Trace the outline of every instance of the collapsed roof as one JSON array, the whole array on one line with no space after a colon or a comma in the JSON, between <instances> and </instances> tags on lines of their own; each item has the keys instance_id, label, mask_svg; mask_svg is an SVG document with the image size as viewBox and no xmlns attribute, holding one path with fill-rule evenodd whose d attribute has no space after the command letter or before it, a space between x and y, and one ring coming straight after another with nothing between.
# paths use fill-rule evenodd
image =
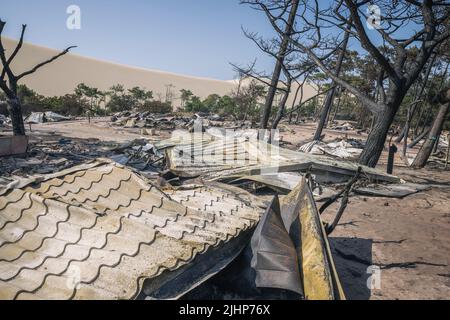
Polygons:
<instances>
[{"instance_id":1,"label":"collapsed roof","mask_svg":"<svg viewBox=\"0 0 450 320\"><path fill-rule=\"evenodd\" d=\"M176 174L182 177L192 177L201 176L206 179L222 181L229 181L247 176L254 176L296 171L315 173L318 182L341 182L346 181L356 173L360 165L353 162L333 158L326 156L307 154L282 148L259 139L257 130L241 130L237 132L214 129L203 133L188 133L181 130L175 133L171 139L163 141L157 144L158 148L167 150L169 169ZM399 178L365 166L361 166L365 176L373 181L386 182L400 182Z\"/></svg>"},{"instance_id":2,"label":"collapsed roof","mask_svg":"<svg viewBox=\"0 0 450 320\"><path fill-rule=\"evenodd\" d=\"M17 181L0 192L1 241L0 246L0 299L128 299L138 297L145 280L151 280L147 287L156 290L167 280L165 270L176 270L192 263L196 257L227 243L255 225L264 211L263 202L242 190L236 191L220 184L196 186L168 195L133 172L115 163L98 161L45 177L43 181L27 180Z\"/></svg>"},{"instance_id":3,"label":"collapsed roof","mask_svg":"<svg viewBox=\"0 0 450 320\"><path fill-rule=\"evenodd\" d=\"M217 182L193 181L179 187L159 187L128 168L111 161L100 159L53 174L15 181L0 190L0 299L128 299L139 298L170 299L179 298L223 270L247 248L251 248L256 262L247 265L255 270L257 277L251 280L256 287L295 290L301 298L316 299L337 299L344 298L334 266L323 227L308 186L304 179L292 193L281 200L279 209L239 188ZM288 245L285 249L294 254L288 259L274 260L268 264L267 256L278 243L271 238L273 221L278 221L278 234ZM287 273L295 275L274 279L273 274ZM265 217L258 230L253 234L261 216ZM272 276L262 277L261 272Z\"/></svg>"}]
</instances>

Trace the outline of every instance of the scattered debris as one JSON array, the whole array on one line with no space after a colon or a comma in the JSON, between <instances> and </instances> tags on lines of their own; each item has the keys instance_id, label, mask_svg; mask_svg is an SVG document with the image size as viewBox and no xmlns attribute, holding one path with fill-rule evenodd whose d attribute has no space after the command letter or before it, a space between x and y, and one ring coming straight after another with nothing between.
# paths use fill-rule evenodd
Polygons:
<instances>
[{"instance_id":1,"label":"scattered debris","mask_svg":"<svg viewBox=\"0 0 450 320\"><path fill-rule=\"evenodd\" d=\"M18 156L14 156L2 157L0 161L0 171L1 175L7 177L12 175L25 177L36 174L45 174L59 171L77 164L100 157L106 157L112 153L105 144L96 139L83 140L60 138L50 135L43 136L37 141L28 143L28 153Z\"/></svg>"},{"instance_id":2,"label":"scattered debris","mask_svg":"<svg viewBox=\"0 0 450 320\"><path fill-rule=\"evenodd\" d=\"M10 123L10 119L2 114L0 114L0 127L4 127L8 124Z\"/></svg>"},{"instance_id":3,"label":"scattered debris","mask_svg":"<svg viewBox=\"0 0 450 320\"><path fill-rule=\"evenodd\" d=\"M353 126L350 122L345 122L345 123L338 125L336 125L331 127L332 130L349 131L355 130L354 124Z\"/></svg>"},{"instance_id":4,"label":"scattered debris","mask_svg":"<svg viewBox=\"0 0 450 320\"><path fill-rule=\"evenodd\" d=\"M344 182L354 175L358 168L357 164L331 158L326 156L306 154L278 147L257 138L258 130L241 130L233 137L221 135L219 130L209 130L204 133L189 134L181 131L169 140L162 143L166 145L172 144L172 148L167 150L167 161L169 169L177 175L185 178L201 176L207 179L227 182L247 176L266 174L275 174L281 172L312 172L319 183L335 183ZM399 182L400 178L383 173L373 168L363 167L364 175L372 181Z\"/></svg>"},{"instance_id":5,"label":"scattered debris","mask_svg":"<svg viewBox=\"0 0 450 320\"><path fill-rule=\"evenodd\" d=\"M399 184L381 185L383 184L370 185L363 187L355 188L354 191L355 193L368 196L374 196L394 198L403 198L409 195L411 195L422 191L426 191L432 188L429 186L424 185L409 183L402 183L404 184Z\"/></svg>"},{"instance_id":6,"label":"scattered debris","mask_svg":"<svg viewBox=\"0 0 450 320\"><path fill-rule=\"evenodd\" d=\"M148 112L131 112L127 111L118 113L111 116L111 123L116 126L121 126L125 128L156 128L159 130L165 130L184 129L194 131L194 127L197 126L196 130L201 131L207 128L221 127L229 129L246 128L251 128L253 124L249 121L237 122L233 120L227 120L223 117L217 114L206 114L202 113L190 114L155 114Z\"/></svg>"},{"instance_id":7,"label":"scattered debris","mask_svg":"<svg viewBox=\"0 0 450 320\"><path fill-rule=\"evenodd\" d=\"M329 143L315 142L302 146L299 152L277 146L278 136L271 137L272 144L267 143L267 133L256 130L233 130L253 124L226 120L218 115L196 114L192 116L125 112L112 116L111 121L117 126L140 128L141 138L122 143L108 143L93 139L84 140L57 136L51 133L34 137L26 155L3 157L0 163L1 176L0 181L0 246L0 299L48 298L103 299L144 299L211 298L212 287L220 298L261 299L345 299L333 261L326 235L336 227L351 194L399 198L428 189L428 186L404 183L397 177L345 160L358 156L363 147L362 141L352 139L339 140ZM340 209L331 225L322 223L320 214L329 204L340 199ZM174 130L171 139L155 141L156 130ZM39 223L29 231L17 226L23 224L25 217ZM74 268L80 272L73 287L65 285ZM326 201L318 212L316 201ZM352 184L361 175L363 182Z\"/></svg>"},{"instance_id":8,"label":"scattered debris","mask_svg":"<svg viewBox=\"0 0 450 320\"><path fill-rule=\"evenodd\" d=\"M72 118L66 117L51 111L46 111L48 112L34 112L24 119L24 122L27 123L32 124L36 124L48 122L52 122L67 121L71 119Z\"/></svg>"},{"instance_id":9,"label":"scattered debris","mask_svg":"<svg viewBox=\"0 0 450 320\"><path fill-rule=\"evenodd\" d=\"M358 141L354 140L341 140L336 142L326 143L319 141L313 141L305 144L299 148L299 151L306 153L314 154L319 155L328 155L339 158L344 159L356 159L362 152L364 145Z\"/></svg>"}]
</instances>

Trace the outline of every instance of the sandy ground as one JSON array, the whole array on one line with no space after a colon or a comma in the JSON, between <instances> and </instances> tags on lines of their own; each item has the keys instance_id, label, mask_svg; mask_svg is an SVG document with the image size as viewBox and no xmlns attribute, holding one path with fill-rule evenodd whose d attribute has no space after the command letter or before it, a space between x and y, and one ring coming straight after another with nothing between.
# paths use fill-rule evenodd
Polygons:
<instances>
[{"instance_id":1,"label":"sandy ground","mask_svg":"<svg viewBox=\"0 0 450 320\"><path fill-rule=\"evenodd\" d=\"M90 139L95 138L105 142L126 142L134 139L138 139L142 137L139 129L127 129L120 127L111 126L107 117L100 118L92 118L90 125L87 120L78 120L55 123L31 124L31 133L30 138L32 139L34 135L38 136L44 133L47 134L53 134L67 138Z\"/></svg>"},{"instance_id":2,"label":"sandy ground","mask_svg":"<svg viewBox=\"0 0 450 320\"><path fill-rule=\"evenodd\" d=\"M450 299L450 194L448 188L434 188L429 191L412 195L404 199L392 199L356 196L352 198L342 219L330 239L338 271L348 299ZM370 265L378 266L380 270L379 287L371 291L365 286L370 275L368 269ZM437 174L436 181L446 182L450 181L450 173ZM337 208L330 208L324 215L324 220L331 221ZM426 171L420 173L428 175Z\"/></svg>"},{"instance_id":3,"label":"sandy ground","mask_svg":"<svg viewBox=\"0 0 450 320\"><path fill-rule=\"evenodd\" d=\"M336 264L347 298L352 299L450 299L450 171L429 168L420 170L407 169L397 155L394 173L407 181L437 185L428 191L409 196L401 200L384 198L353 196L340 223L330 238ZM94 119L89 126L86 121L77 121L51 124L33 125L32 129L35 135L53 133L64 137L84 139L97 138L103 141L115 141L122 142L141 137L138 129L127 129L111 127L105 119ZM298 144L312 137L315 128L314 124L304 124L300 126L291 126L289 130L282 132L283 140L293 144L287 146L294 150ZM375 266L380 269L379 286L370 291L366 284L370 275L368 271L368 266ZM326 141L346 134L344 133L325 129ZM335 206L328 209L324 214L324 221L331 221L336 210ZM169 132L157 132L158 136L148 138L159 139L169 137ZM379 170L385 170L386 155L384 153L379 166ZM364 136L353 132L346 135L363 140Z\"/></svg>"},{"instance_id":4,"label":"sandy ground","mask_svg":"<svg viewBox=\"0 0 450 320\"><path fill-rule=\"evenodd\" d=\"M353 196L340 223L330 237L330 241L339 275L348 299L450 299L450 171L445 171L441 168L414 170L405 167L404 163L397 153L395 160L394 174L409 182L440 185L428 191L409 196L403 199L394 199L378 197ZM290 127L294 132L282 132L283 140L297 145L313 136L315 124L309 123L303 125ZM346 135L350 138L365 139L366 135L361 135L354 132L345 133L331 130L325 130L325 142ZM371 270L380 275L379 282L373 290L368 290L367 283ZM337 210L337 204L325 212L323 217L324 221L332 221ZM384 152L377 167L381 170L386 170L387 152ZM369 266L379 267L379 272L374 268ZM411 152L418 152L417 148Z\"/></svg>"}]
</instances>

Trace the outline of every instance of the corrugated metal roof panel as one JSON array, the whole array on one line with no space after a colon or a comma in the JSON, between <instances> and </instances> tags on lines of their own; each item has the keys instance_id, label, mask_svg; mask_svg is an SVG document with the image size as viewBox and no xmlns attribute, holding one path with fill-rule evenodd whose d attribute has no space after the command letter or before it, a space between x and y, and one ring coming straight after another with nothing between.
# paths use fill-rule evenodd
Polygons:
<instances>
[{"instance_id":1,"label":"corrugated metal roof panel","mask_svg":"<svg viewBox=\"0 0 450 320\"><path fill-rule=\"evenodd\" d=\"M251 175L259 175L263 173L273 173L296 171L310 171L315 174L321 174L326 181L335 181L334 175L346 181L349 177L354 176L360 166L363 168L363 174L372 180L390 182L400 182L399 178L382 172L376 169L360 165L353 162L326 156L297 152L267 143L257 138L257 130L240 132L226 131L221 134L212 135L207 132L186 133L182 136L179 132L177 139L173 138L157 145L161 147L173 146L167 150L169 169L178 175L184 177L192 177L201 176L206 179L213 180L231 180Z\"/></svg>"},{"instance_id":2,"label":"corrugated metal roof panel","mask_svg":"<svg viewBox=\"0 0 450 320\"><path fill-rule=\"evenodd\" d=\"M99 162L50 176L39 183L29 184L21 182L15 185L22 187L2 191L0 198L0 299L133 299L140 291L144 280L158 276L165 270L173 270L191 262L195 256L238 236L241 231L251 228L256 224L264 210L263 205L257 198L239 189L213 183L165 193L149 183L133 172L115 163Z\"/></svg>"}]
</instances>

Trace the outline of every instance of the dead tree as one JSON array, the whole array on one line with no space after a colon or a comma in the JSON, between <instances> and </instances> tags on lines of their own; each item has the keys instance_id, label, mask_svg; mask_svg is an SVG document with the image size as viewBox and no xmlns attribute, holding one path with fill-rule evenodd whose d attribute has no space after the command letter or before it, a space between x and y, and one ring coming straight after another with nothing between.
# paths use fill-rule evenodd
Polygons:
<instances>
[{"instance_id":1,"label":"dead tree","mask_svg":"<svg viewBox=\"0 0 450 320\"><path fill-rule=\"evenodd\" d=\"M334 122L339 112L340 107L342 99L343 94L343 90L339 87L335 89L338 93L338 100L336 104L335 109L333 113L333 116L329 119L328 123L331 124Z\"/></svg>"},{"instance_id":2,"label":"dead tree","mask_svg":"<svg viewBox=\"0 0 450 320\"><path fill-rule=\"evenodd\" d=\"M279 123L282 119L284 115L285 111L286 104L290 94L293 80L291 74L290 76L289 72L285 72L285 75L287 79L286 84L286 91L284 92L281 100L278 107L278 111L272 124L272 129L276 129L277 128Z\"/></svg>"},{"instance_id":3,"label":"dead tree","mask_svg":"<svg viewBox=\"0 0 450 320\"><path fill-rule=\"evenodd\" d=\"M272 123L271 128L275 130L284 116L289 115L289 121L292 121L292 112L286 113L286 104L291 92L294 82L298 85L292 105L291 109L294 108L300 90L301 92L300 102L303 98L303 89L310 74L317 68L314 63L305 57L299 57L293 47L291 40L294 34L296 14L300 0L254 0L250 1L241 1L241 3L251 4L254 9L267 12L271 23L280 24L284 29L277 38L267 40L260 36L256 33L243 30L245 36L254 42L258 47L262 51L275 59L276 63L274 72L270 75L255 71L255 65L256 61L245 68L240 67L235 64L231 64L240 74L244 74L248 77L253 78L261 82L269 88L263 108L261 111L261 127L268 128L273 105L277 94L281 94L281 98L278 104L279 109ZM327 53L324 58L327 58L335 54L339 48L337 47ZM283 71L284 78L280 77ZM287 18L283 17L289 13Z\"/></svg>"},{"instance_id":4,"label":"dead tree","mask_svg":"<svg viewBox=\"0 0 450 320\"><path fill-rule=\"evenodd\" d=\"M417 136L407 147L409 148L413 148L423 139L429 134L430 130L431 129L425 129L422 133Z\"/></svg>"},{"instance_id":5,"label":"dead tree","mask_svg":"<svg viewBox=\"0 0 450 320\"><path fill-rule=\"evenodd\" d=\"M317 141L321 139L322 133L327 121L329 113L333 104L334 99L336 91L336 84L334 80L332 85L333 89L329 91L326 97L319 122L313 139ZM341 72L342 64L344 60L347 49L350 33L351 32L346 32L344 38L344 39L339 55L337 62L336 69L336 76L339 77Z\"/></svg>"},{"instance_id":6,"label":"dead tree","mask_svg":"<svg viewBox=\"0 0 450 320\"><path fill-rule=\"evenodd\" d=\"M446 119L447 114L450 108L450 87L447 91L442 93L439 98L440 107L432 126L432 127L427 139L421 148L414 161L411 167L418 168L423 168L426 164L429 158L432 153L434 146L438 143L440 135L442 131L443 125Z\"/></svg>"},{"instance_id":7,"label":"dead tree","mask_svg":"<svg viewBox=\"0 0 450 320\"><path fill-rule=\"evenodd\" d=\"M383 150L387 135L396 114L408 90L418 77L438 45L450 38L450 30L447 26L450 15L450 10L444 1L432 0L377 1L376 5L381 8L380 26L374 28L370 36L364 25L369 18L364 13L369 1L363 0L340 0L335 8L321 9L318 2L312 3L303 0L301 12L309 11L300 18L305 21L300 31L294 29L291 41L299 50L305 54L332 80L357 98L366 109L374 114L374 124L366 142L366 146L358 160L362 164L375 167ZM376 62L386 77L380 88L383 98L378 101L356 86L337 76L323 57L323 49L318 50L319 44L329 43L329 39L322 39L321 28L341 28L344 32L349 32L358 40L362 47ZM406 24L413 21L417 29L412 36L406 39L398 34L398 30ZM419 47L416 56L408 56L408 50L413 46ZM376 37L390 50L381 49L377 46ZM275 30L280 34L284 33L272 19L272 24ZM311 31L306 39L297 34L305 35L304 29L309 27ZM265 10L267 17L271 13Z\"/></svg>"},{"instance_id":8,"label":"dead tree","mask_svg":"<svg viewBox=\"0 0 450 320\"><path fill-rule=\"evenodd\" d=\"M294 109L295 108L295 104L300 92L300 103L303 99L303 88L302 86L298 86L295 92L295 93L290 110ZM292 122L293 113L290 113L289 116L289 124L293 123Z\"/></svg>"},{"instance_id":9,"label":"dead tree","mask_svg":"<svg viewBox=\"0 0 450 320\"><path fill-rule=\"evenodd\" d=\"M292 34L299 4L299 0L281 1L273 1L273 4L270 3L266 5L263 0L254 0L252 1L241 1L241 3L249 4L258 8L262 6L270 11L274 10L281 11L275 23L284 22L285 26L281 34L281 41L278 52L276 56L276 62L272 75L265 103L261 112L260 129L267 129L275 96L277 92L277 88L279 83L284 61L288 52L290 42L290 38ZM283 13L287 12L289 9L289 15L287 21L283 17Z\"/></svg>"},{"instance_id":10,"label":"dead tree","mask_svg":"<svg viewBox=\"0 0 450 320\"><path fill-rule=\"evenodd\" d=\"M13 135L25 135L25 130L22 112L21 100L18 97L17 90L19 81L26 76L32 74L42 67L54 61L69 52L74 46L69 47L60 53L45 61L36 65L32 68L19 74L15 74L10 67L14 59L22 47L24 35L26 30L26 25L22 25L22 29L20 39L12 54L7 58L5 54L5 49L3 45L1 35L6 23L0 19L0 58L3 68L0 77L0 87L7 97L8 111L10 115L13 128Z\"/></svg>"},{"instance_id":11,"label":"dead tree","mask_svg":"<svg viewBox=\"0 0 450 320\"><path fill-rule=\"evenodd\" d=\"M423 95L429 79L434 64L437 56L437 54L435 53L428 64L424 77L420 83L420 88L418 91L419 82L415 88L414 99L412 103L409 106L407 110L408 114L406 119L405 124L400 134L394 142L400 143L403 139L407 140L410 124L421 99Z\"/></svg>"}]
</instances>

